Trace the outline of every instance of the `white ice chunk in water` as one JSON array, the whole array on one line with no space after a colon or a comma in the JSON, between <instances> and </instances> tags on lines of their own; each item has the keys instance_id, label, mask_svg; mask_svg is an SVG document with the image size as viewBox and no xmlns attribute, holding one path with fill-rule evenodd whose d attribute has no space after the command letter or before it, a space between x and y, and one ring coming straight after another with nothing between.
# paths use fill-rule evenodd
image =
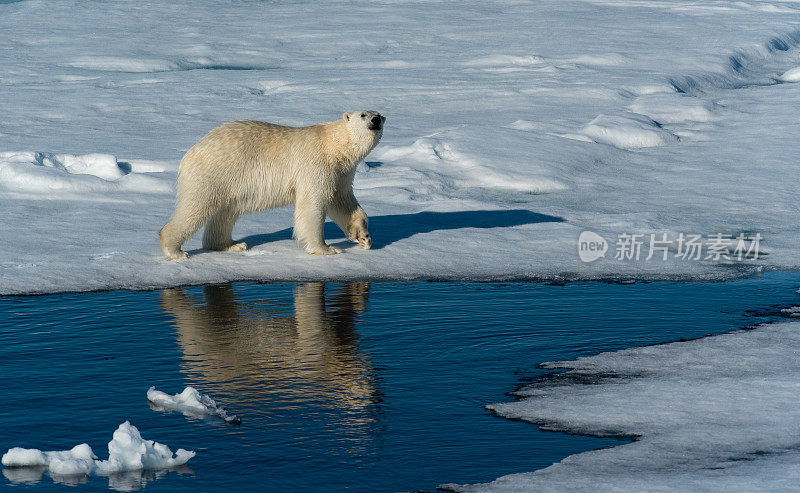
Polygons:
<instances>
[{"instance_id":1,"label":"white ice chunk in water","mask_svg":"<svg viewBox=\"0 0 800 493\"><path fill-rule=\"evenodd\" d=\"M76 446L69 450L61 451L51 451L43 452L37 449L27 449L15 447L7 451L0 460L5 467L23 467L46 466L52 474L63 476L80 475L89 475L94 467L95 456L90 446L84 443Z\"/></svg>"},{"instance_id":2,"label":"white ice chunk in water","mask_svg":"<svg viewBox=\"0 0 800 493\"><path fill-rule=\"evenodd\" d=\"M3 475L12 482L31 483L38 482L46 470L55 481L73 484L94 473L110 476L133 471L155 471L168 469L182 465L195 456L195 452L179 449L174 454L168 446L151 440L144 440L136 427L126 421L114 432L112 441L108 443L109 455L108 460L98 461L90 446L84 443L64 451L45 451L15 447L8 450L0 460L4 466Z\"/></svg>"},{"instance_id":3,"label":"white ice chunk in water","mask_svg":"<svg viewBox=\"0 0 800 493\"><path fill-rule=\"evenodd\" d=\"M52 452L46 452L45 454L48 460L48 466L51 474L66 476L71 475L89 475L94 468L96 456L88 444L83 443L74 447L70 451Z\"/></svg>"},{"instance_id":4,"label":"white ice chunk in water","mask_svg":"<svg viewBox=\"0 0 800 493\"><path fill-rule=\"evenodd\" d=\"M9 467L42 466L47 466L47 460L45 454L41 451L37 449L28 449L17 447L15 447L8 450L2 457L0 461L4 466Z\"/></svg>"},{"instance_id":5,"label":"white ice chunk in water","mask_svg":"<svg viewBox=\"0 0 800 493\"><path fill-rule=\"evenodd\" d=\"M181 393L173 395L169 395L152 387L147 391L147 400L158 410L180 411L185 415L191 417L203 417L210 416L220 418L231 424L240 424L242 420L238 416L229 414L224 407L220 406L209 396L201 393L191 386L187 386Z\"/></svg>"},{"instance_id":6,"label":"white ice chunk in water","mask_svg":"<svg viewBox=\"0 0 800 493\"><path fill-rule=\"evenodd\" d=\"M120 472L139 470L146 470L170 468L182 465L195 456L195 452L179 448L174 455L169 447L163 444L142 438L137 428L126 421L120 425L113 435L112 441L108 443L109 455L109 460L96 462L97 472L104 475Z\"/></svg>"}]
</instances>

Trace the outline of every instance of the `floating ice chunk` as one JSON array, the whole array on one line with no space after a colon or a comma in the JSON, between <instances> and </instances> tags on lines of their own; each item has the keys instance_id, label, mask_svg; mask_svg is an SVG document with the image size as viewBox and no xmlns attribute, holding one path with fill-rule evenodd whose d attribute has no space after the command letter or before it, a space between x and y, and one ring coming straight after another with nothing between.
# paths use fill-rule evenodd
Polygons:
<instances>
[{"instance_id":1,"label":"floating ice chunk","mask_svg":"<svg viewBox=\"0 0 800 493\"><path fill-rule=\"evenodd\" d=\"M43 466L47 466L47 460L45 454L41 451L37 449L27 449L18 447L14 447L7 451L0 460L3 465L7 467Z\"/></svg>"},{"instance_id":2,"label":"floating ice chunk","mask_svg":"<svg viewBox=\"0 0 800 493\"><path fill-rule=\"evenodd\" d=\"M782 82L800 82L800 67L795 67L783 73L779 78Z\"/></svg>"},{"instance_id":3,"label":"floating ice chunk","mask_svg":"<svg viewBox=\"0 0 800 493\"><path fill-rule=\"evenodd\" d=\"M22 467L46 466L52 474L63 476L84 475L90 474L93 468L96 457L89 445L84 443L65 451L51 451L43 452L37 449L27 449L15 447L4 454L0 460L4 466L17 468Z\"/></svg>"},{"instance_id":4,"label":"floating ice chunk","mask_svg":"<svg viewBox=\"0 0 800 493\"><path fill-rule=\"evenodd\" d=\"M148 400L156 410L181 411L185 416L196 417L203 417L210 416L220 418L231 424L241 424L241 419L235 415L229 415L224 407L219 406L214 400L207 395L202 394L192 387L188 386L181 393L173 395L169 395L152 387L148 390L147 395Z\"/></svg>"},{"instance_id":5,"label":"floating ice chunk","mask_svg":"<svg viewBox=\"0 0 800 493\"><path fill-rule=\"evenodd\" d=\"M608 144L621 149L633 149L651 147L663 145L679 140L675 135L664 129L656 122L644 115L630 113L623 116L617 116L599 115L580 131L598 143Z\"/></svg>"},{"instance_id":6,"label":"floating ice chunk","mask_svg":"<svg viewBox=\"0 0 800 493\"><path fill-rule=\"evenodd\" d=\"M108 443L109 455L109 460L96 462L97 472L104 475L121 472L139 470L165 469L185 464L190 459L196 455L194 451L188 451L184 449L178 449L174 455L169 447L163 444L142 438L137 428L126 421L120 425L113 435L112 441Z\"/></svg>"},{"instance_id":7,"label":"floating ice chunk","mask_svg":"<svg viewBox=\"0 0 800 493\"><path fill-rule=\"evenodd\" d=\"M48 466L51 474L55 474L64 476L73 475L86 475L90 474L94 467L95 459L97 459L89 445L84 443L76 446L68 451L45 452L48 462Z\"/></svg>"},{"instance_id":8,"label":"floating ice chunk","mask_svg":"<svg viewBox=\"0 0 800 493\"><path fill-rule=\"evenodd\" d=\"M183 465L194 456L196 452L180 449L174 454L166 445L142 438L137 428L126 421L119 426L108 445L109 457L107 461L98 461L90 446L84 443L65 451L43 451L36 449L27 449L16 447L9 449L0 460L5 467L2 472L10 481L27 483L39 481L45 471L56 481L73 484L93 473L112 475L129 471L161 470Z\"/></svg>"}]
</instances>

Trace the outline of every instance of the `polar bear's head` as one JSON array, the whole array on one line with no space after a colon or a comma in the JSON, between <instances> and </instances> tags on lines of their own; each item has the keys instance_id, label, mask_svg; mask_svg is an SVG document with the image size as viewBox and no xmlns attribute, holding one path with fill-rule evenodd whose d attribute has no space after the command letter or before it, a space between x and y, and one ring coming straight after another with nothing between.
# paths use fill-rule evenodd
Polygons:
<instances>
[{"instance_id":1,"label":"polar bear's head","mask_svg":"<svg viewBox=\"0 0 800 493\"><path fill-rule=\"evenodd\" d=\"M375 145L382 135L383 125L386 119L383 115L375 111L362 110L343 114L343 118L351 135L360 141L373 141Z\"/></svg>"}]
</instances>

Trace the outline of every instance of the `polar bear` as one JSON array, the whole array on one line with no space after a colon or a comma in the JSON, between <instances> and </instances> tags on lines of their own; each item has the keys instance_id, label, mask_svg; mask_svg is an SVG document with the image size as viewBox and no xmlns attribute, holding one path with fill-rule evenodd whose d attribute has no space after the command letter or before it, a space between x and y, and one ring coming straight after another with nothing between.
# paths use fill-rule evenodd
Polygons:
<instances>
[{"instance_id":1,"label":"polar bear","mask_svg":"<svg viewBox=\"0 0 800 493\"><path fill-rule=\"evenodd\" d=\"M294 204L294 236L310 254L336 254L342 251L325 243L323 227L326 215L330 216L351 241L358 241L360 248L369 249L372 243L367 228L368 218L354 196L352 186L356 166L377 144L382 135L385 117L376 111L358 111L344 114L341 119L303 127L282 126L258 121L242 120L226 123L212 130L186 153L180 163L177 181L177 202L173 215L159 233L161 250L169 260L189 257L181 248L182 244L205 223L202 248L220 251L240 252L247 248L246 243L233 243L231 234L235 221L242 214Z\"/></svg>"}]
</instances>

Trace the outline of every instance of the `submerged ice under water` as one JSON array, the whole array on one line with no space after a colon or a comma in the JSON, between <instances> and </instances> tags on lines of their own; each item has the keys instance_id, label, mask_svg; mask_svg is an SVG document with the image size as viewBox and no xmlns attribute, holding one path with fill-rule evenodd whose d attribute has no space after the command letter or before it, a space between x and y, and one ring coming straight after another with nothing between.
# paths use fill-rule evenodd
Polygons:
<instances>
[{"instance_id":1,"label":"submerged ice under water","mask_svg":"<svg viewBox=\"0 0 800 493\"><path fill-rule=\"evenodd\" d=\"M132 490L157 480L158 486L173 491L268 489L330 491L393 491L434 488L444 483L488 483L501 476L544 468L573 454L626 442L613 437L596 438L539 431L528 423L505 420L485 410L486 403L507 401L504 395L548 374L537 365L543 361L566 361L603 352L729 331L741 326L787 318L782 310L796 305L799 279L792 273L772 273L763 277L718 283L571 283L561 286L532 283L489 284L469 283L241 284L172 289L159 292L108 292L0 298L0 371L17 376L0 387L0 397L13 411L0 416L0 452L16 446L59 451L82 441L94 445L108 442L108 431L127 418L147 437L198 452L187 465L174 471L135 472L108 477L112 489ZM144 394L152 385L160 389L193 387L246 417L241 426L228 426L221 420L152 411ZM3 469L6 480L20 486L38 480L37 489L54 484L39 471ZM86 479L80 490L106 490L106 480L93 476Z\"/></svg>"}]
</instances>

